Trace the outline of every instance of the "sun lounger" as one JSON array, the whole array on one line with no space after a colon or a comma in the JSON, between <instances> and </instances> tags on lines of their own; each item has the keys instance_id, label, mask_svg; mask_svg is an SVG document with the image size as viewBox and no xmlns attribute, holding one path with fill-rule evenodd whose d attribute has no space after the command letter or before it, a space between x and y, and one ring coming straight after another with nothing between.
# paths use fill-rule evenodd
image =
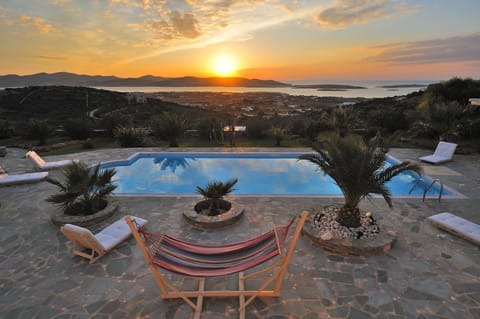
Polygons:
<instances>
[{"instance_id":1,"label":"sun lounger","mask_svg":"<svg viewBox=\"0 0 480 319\"><path fill-rule=\"evenodd\" d=\"M432 155L425 156L418 158L422 161L427 162L433 164L438 164L450 161L452 160L453 156L457 146L457 144L453 143L446 142L440 141Z\"/></svg>"},{"instance_id":2,"label":"sun lounger","mask_svg":"<svg viewBox=\"0 0 480 319\"><path fill-rule=\"evenodd\" d=\"M52 162L46 162L34 151L27 151L26 155L32 162L34 164L34 168L37 170L44 171L60 169L70 165L74 162L77 162L77 160L64 160Z\"/></svg>"},{"instance_id":3,"label":"sun lounger","mask_svg":"<svg viewBox=\"0 0 480 319\"><path fill-rule=\"evenodd\" d=\"M48 176L48 172L44 172L28 173L11 175L7 173L0 167L0 187L3 186L8 186L29 183L33 183L38 182L44 179Z\"/></svg>"},{"instance_id":4,"label":"sun lounger","mask_svg":"<svg viewBox=\"0 0 480 319\"><path fill-rule=\"evenodd\" d=\"M441 229L451 233L475 244L480 246L480 225L477 224L455 215L447 212L443 212L429 217L428 219L437 227Z\"/></svg>"},{"instance_id":5,"label":"sun lounger","mask_svg":"<svg viewBox=\"0 0 480 319\"><path fill-rule=\"evenodd\" d=\"M132 234L129 226L123 218L106 227L106 228L94 235L91 231L86 228L71 224L66 224L59 229L66 237L72 241L74 245L72 250L74 255L77 255L89 259L91 264L93 263L122 242L129 238ZM131 217L135 222L136 227L140 227L146 224L147 220L137 217Z\"/></svg>"}]
</instances>

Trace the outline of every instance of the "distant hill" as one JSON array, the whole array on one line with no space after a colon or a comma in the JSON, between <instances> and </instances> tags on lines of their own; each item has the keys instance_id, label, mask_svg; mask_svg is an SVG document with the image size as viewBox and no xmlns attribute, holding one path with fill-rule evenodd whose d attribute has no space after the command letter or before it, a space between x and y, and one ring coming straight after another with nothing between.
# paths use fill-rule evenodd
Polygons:
<instances>
[{"instance_id":1,"label":"distant hill","mask_svg":"<svg viewBox=\"0 0 480 319\"><path fill-rule=\"evenodd\" d=\"M18 87L59 85L66 86L114 87L116 86L137 87L151 86L168 87L211 86L262 87L287 87L291 85L271 80L250 79L235 77L230 78L212 77L205 78L197 77L189 77L167 78L148 75L135 78L122 78L114 76L100 76L82 75L64 72L57 73L41 73L30 75L24 75L24 76L12 74L0 76L0 87Z\"/></svg>"}]
</instances>

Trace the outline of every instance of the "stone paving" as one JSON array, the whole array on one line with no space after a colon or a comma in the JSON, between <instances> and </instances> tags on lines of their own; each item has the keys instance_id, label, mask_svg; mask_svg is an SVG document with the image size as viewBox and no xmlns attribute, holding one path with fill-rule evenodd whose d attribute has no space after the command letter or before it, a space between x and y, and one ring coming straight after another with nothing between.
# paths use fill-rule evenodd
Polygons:
<instances>
[{"instance_id":1,"label":"stone paving","mask_svg":"<svg viewBox=\"0 0 480 319\"><path fill-rule=\"evenodd\" d=\"M449 170L436 170L437 178L466 195L467 199L428 199L424 202L420 199L395 199L393 211L380 199L364 200L360 208L371 210L382 224L397 229L397 243L386 256L363 258L344 257L323 251L313 246L307 238L301 236L285 277L281 298L260 298L247 307L247 318L293 319L340 318L360 319L371 318L480 318L480 253L479 248L463 240L434 228L426 218L435 213L449 211L480 224L480 179L480 155L455 155L454 161L441 166ZM70 243L49 220L56 208L43 200L56 191L53 185L41 183L0 188L0 318L14 319L19 318L151 318L180 319L192 317L192 309L181 301L160 299L160 292L133 239L122 244L116 249L93 264L70 254ZM305 210L342 202L340 198L233 197L233 201L246 209L241 221L224 229L204 231L195 229L183 220L182 213L193 208L199 197L115 197L122 209L111 219L90 229L94 232L127 213L149 219L148 229L164 231L184 239L213 243L239 240L252 237L271 228L273 224L281 224ZM97 162L127 157L140 150L136 149L111 149L59 156L48 156L46 160L78 158L92 164ZM238 318L238 300L233 299L206 299L202 318ZM7 157L0 158L0 164L13 173L30 172L31 166L23 156L26 150L8 149ZM429 152L412 149L394 149L391 153L399 159L415 159ZM235 278L224 277L211 280L206 287L224 288L235 287ZM176 275L165 275L189 287L192 283ZM52 176L59 177L61 172L51 172ZM428 165L424 166L434 173L435 169Z\"/></svg>"}]
</instances>

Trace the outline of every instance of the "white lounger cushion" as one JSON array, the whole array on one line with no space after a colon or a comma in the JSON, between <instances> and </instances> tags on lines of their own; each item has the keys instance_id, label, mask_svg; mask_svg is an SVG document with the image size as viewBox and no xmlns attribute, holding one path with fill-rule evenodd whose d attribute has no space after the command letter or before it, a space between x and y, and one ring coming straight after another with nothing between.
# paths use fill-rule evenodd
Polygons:
<instances>
[{"instance_id":1,"label":"white lounger cushion","mask_svg":"<svg viewBox=\"0 0 480 319\"><path fill-rule=\"evenodd\" d=\"M449 232L467 240L476 244L480 246L480 225L474 223L465 219L452 214L447 212L442 213L431 216L428 218L433 224L439 228Z\"/></svg>"},{"instance_id":2,"label":"white lounger cushion","mask_svg":"<svg viewBox=\"0 0 480 319\"><path fill-rule=\"evenodd\" d=\"M6 186L30 183L38 182L44 179L48 176L48 172L39 172L35 173L28 173L11 175L7 174L0 174L0 186Z\"/></svg>"},{"instance_id":3,"label":"white lounger cushion","mask_svg":"<svg viewBox=\"0 0 480 319\"><path fill-rule=\"evenodd\" d=\"M443 163L452 160L455 151L458 144L440 141L435 150L434 154L426 156L420 157L420 160L426 162L430 163L435 164Z\"/></svg>"},{"instance_id":4,"label":"white lounger cushion","mask_svg":"<svg viewBox=\"0 0 480 319\"><path fill-rule=\"evenodd\" d=\"M76 160L63 160L51 162L46 162L34 151L27 151L26 155L33 163L35 167L35 169L40 170L53 170L63 168L70 165L74 162L79 162Z\"/></svg>"},{"instance_id":5,"label":"white lounger cushion","mask_svg":"<svg viewBox=\"0 0 480 319\"><path fill-rule=\"evenodd\" d=\"M95 235L95 236L105 249L107 251L111 249L132 235L131 231L129 227L124 218L123 218L110 225ZM132 216L131 218L137 223L138 227L144 226L147 221L141 218Z\"/></svg>"},{"instance_id":6,"label":"white lounger cushion","mask_svg":"<svg viewBox=\"0 0 480 319\"><path fill-rule=\"evenodd\" d=\"M123 218L106 227L106 228L94 235L86 228L71 224L64 224L65 229L76 233L81 237L85 237L92 241L96 241L99 246L103 247L104 251L109 251L117 245L128 238L132 235L131 230L126 222ZM141 218L132 216L132 220L135 220L139 227L145 225L147 221Z\"/></svg>"}]
</instances>

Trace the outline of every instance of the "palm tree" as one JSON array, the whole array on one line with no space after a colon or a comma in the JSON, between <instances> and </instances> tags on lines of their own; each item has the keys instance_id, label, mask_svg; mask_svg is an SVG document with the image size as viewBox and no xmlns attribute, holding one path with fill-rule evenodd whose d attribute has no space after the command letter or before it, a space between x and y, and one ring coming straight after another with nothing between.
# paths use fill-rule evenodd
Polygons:
<instances>
[{"instance_id":1,"label":"palm tree","mask_svg":"<svg viewBox=\"0 0 480 319\"><path fill-rule=\"evenodd\" d=\"M333 137L325 142L320 147L316 146L314 148L317 154L304 154L299 157L300 160L307 160L317 165L326 174L332 177L343 193L345 201L344 205L337 214L336 219L341 225L348 227L360 227L360 213L358 206L361 200L370 194L381 194L391 209L393 207L390 190L386 187L386 183L399 174L405 171L413 171L422 175L422 167L407 161L389 166L385 166L387 149L379 138L374 138L370 141L366 141L357 136L350 136L345 138Z\"/></svg>"},{"instance_id":2,"label":"palm tree","mask_svg":"<svg viewBox=\"0 0 480 319\"><path fill-rule=\"evenodd\" d=\"M209 215L218 215L219 211L217 210L221 207L221 203L224 197L234 191L233 187L238 181L238 179L231 179L225 183L217 181L210 181L205 188L199 187L201 186L196 186L196 192L204 197L206 203L208 203L208 207ZM231 205L227 208L230 209ZM196 209L198 211L197 206Z\"/></svg>"},{"instance_id":3,"label":"palm tree","mask_svg":"<svg viewBox=\"0 0 480 319\"><path fill-rule=\"evenodd\" d=\"M64 182L58 180L53 178L47 178L48 182L59 187L59 192L48 197L45 201L62 205L65 215L90 215L106 207L108 196L118 187L111 181L116 172L115 169L106 169L101 172L99 164L92 169L82 162L76 162L63 170Z\"/></svg>"}]
</instances>

